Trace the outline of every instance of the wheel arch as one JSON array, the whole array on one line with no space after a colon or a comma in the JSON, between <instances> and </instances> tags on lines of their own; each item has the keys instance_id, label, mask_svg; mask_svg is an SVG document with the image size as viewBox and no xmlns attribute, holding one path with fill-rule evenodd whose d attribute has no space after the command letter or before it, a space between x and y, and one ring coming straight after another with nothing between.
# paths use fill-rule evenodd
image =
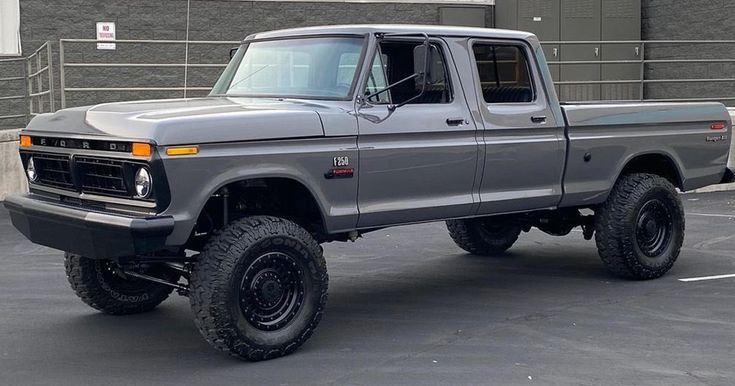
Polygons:
<instances>
[{"instance_id":1,"label":"wheel arch","mask_svg":"<svg viewBox=\"0 0 735 386\"><path fill-rule=\"evenodd\" d=\"M648 173L658 175L665 178L676 187L683 191L684 183L684 177L680 164L672 154L662 151L656 151L654 152L644 152L632 154L622 163L616 175L615 181L619 180L620 176L633 173Z\"/></svg>"},{"instance_id":2,"label":"wheel arch","mask_svg":"<svg viewBox=\"0 0 735 386\"><path fill-rule=\"evenodd\" d=\"M216 177L197 201L198 205L192 213L194 221L192 225L192 232L196 223L204 212L208 204L225 188L230 188L238 185L256 181L267 184L274 183L287 186L291 188L283 194L304 193L304 200L308 201L311 207L316 213L321 232L325 234L329 233L329 222L326 209L327 205L324 195L313 182L302 177L308 174L279 167L274 169L253 171L241 170L223 174Z\"/></svg>"}]
</instances>

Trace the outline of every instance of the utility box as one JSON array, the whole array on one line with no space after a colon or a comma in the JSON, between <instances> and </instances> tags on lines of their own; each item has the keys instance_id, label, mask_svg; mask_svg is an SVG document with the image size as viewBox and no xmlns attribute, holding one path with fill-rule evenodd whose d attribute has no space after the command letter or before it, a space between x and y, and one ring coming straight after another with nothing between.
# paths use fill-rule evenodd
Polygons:
<instances>
[{"instance_id":1,"label":"utility box","mask_svg":"<svg viewBox=\"0 0 735 386\"><path fill-rule=\"evenodd\" d=\"M443 25L477 27L483 28L487 27L486 22L486 7L477 7L467 6L465 7L455 6L449 7L440 7L440 24Z\"/></svg>"},{"instance_id":2,"label":"utility box","mask_svg":"<svg viewBox=\"0 0 735 386\"><path fill-rule=\"evenodd\" d=\"M640 60L643 54L638 42L641 37L641 0L495 0L495 27L529 31L537 35L542 42L563 41L582 41L591 43L575 44L543 44L553 79L557 81L576 82L596 82L608 80L640 80L640 64L599 64L594 62L609 60ZM611 84L562 84L555 88L561 101L576 101L640 99L639 83ZM560 61L582 61L584 64L553 64ZM602 44L601 41L629 41L634 41L629 43Z\"/></svg>"},{"instance_id":3,"label":"utility box","mask_svg":"<svg viewBox=\"0 0 735 386\"><path fill-rule=\"evenodd\" d=\"M602 21L601 28L603 41L634 41L630 43L614 44L606 44L602 46L602 61L621 60L642 62L644 53L640 43L641 37L641 0L602 0ZM643 75L641 71L642 63L635 64L603 64L601 75L602 80L640 80ZM618 99L622 100L641 99L641 83L628 83L624 84L605 84L601 86L601 93L602 99L611 100Z\"/></svg>"}]
</instances>

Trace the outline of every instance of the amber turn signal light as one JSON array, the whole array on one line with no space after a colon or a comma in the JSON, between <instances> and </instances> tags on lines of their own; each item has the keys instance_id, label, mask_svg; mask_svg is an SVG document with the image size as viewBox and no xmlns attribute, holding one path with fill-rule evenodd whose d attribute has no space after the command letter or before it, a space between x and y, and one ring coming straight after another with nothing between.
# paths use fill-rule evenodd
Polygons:
<instances>
[{"instance_id":1,"label":"amber turn signal light","mask_svg":"<svg viewBox=\"0 0 735 386\"><path fill-rule=\"evenodd\" d=\"M32 141L30 136L26 135L20 135L20 147L28 147L32 146Z\"/></svg>"},{"instance_id":2,"label":"amber turn signal light","mask_svg":"<svg viewBox=\"0 0 735 386\"><path fill-rule=\"evenodd\" d=\"M193 155L198 154L199 150L197 146L188 146L184 147L168 147L166 150L166 154L170 156L187 155Z\"/></svg>"},{"instance_id":3,"label":"amber turn signal light","mask_svg":"<svg viewBox=\"0 0 735 386\"><path fill-rule=\"evenodd\" d=\"M132 155L137 156L150 156L152 153L152 147L150 144L146 143L132 143Z\"/></svg>"}]
</instances>

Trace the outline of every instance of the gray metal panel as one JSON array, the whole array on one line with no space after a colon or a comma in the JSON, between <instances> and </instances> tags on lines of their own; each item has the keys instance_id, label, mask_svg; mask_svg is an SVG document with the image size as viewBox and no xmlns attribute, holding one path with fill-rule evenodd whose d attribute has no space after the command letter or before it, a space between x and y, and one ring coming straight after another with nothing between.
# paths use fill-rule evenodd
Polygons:
<instances>
[{"instance_id":1,"label":"gray metal panel","mask_svg":"<svg viewBox=\"0 0 735 386\"><path fill-rule=\"evenodd\" d=\"M544 45L542 48L547 61L548 63L560 61L561 57L560 49L560 45ZM552 78L552 81L556 82L562 80L560 75L561 71L561 65L550 64L548 67ZM560 86L556 85L554 88L558 96L560 93Z\"/></svg>"},{"instance_id":2,"label":"gray metal panel","mask_svg":"<svg viewBox=\"0 0 735 386\"><path fill-rule=\"evenodd\" d=\"M560 206L594 205L604 201L624 166L634 157L644 154L660 154L669 158L677 165L683 183L684 191L717 183L721 180L729 152L729 141L706 141L707 136L730 136L730 128L714 133L710 128L711 122L719 120L729 122L729 115L724 105L716 103L605 103L596 104L562 105L568 122L569 149L564 184L564 196ZM591 155L588 162L584 159L587 153Z\"/></svg>"},{"instance_id":3,"label":"gray metal panel","mask_svg":"<svg viewBox=\"0 0 735 386\"><path fill-rule=\"evenodd\" d=\"M513 30L518 29L518 0L497 0L494 9L494 28L512 29Z\"/></svg>"},{"instance_id":4,"label":"gray metal panel","mask_svg":"<svg viewBox=\"0 0 735 386\"><path fill-rule=\"evenodd\" d=\"M600 26L601 16L601 0L561 0L561 26L560 41L600 40L601 34ZM562 65L559 78L563 81L599 81L601 68L599 64L586 64L582 65ZM600 60L600 48L599 44L583 45L562 45L561 50L561 61L595 61ZM600 85L561 85L559 94L562 101L573 101L596 100L600 99Z\"/></svg>"},{"instance_id":5,"label":"gray metal panel","mask_svg":"<svg viewBox=\"0 0 735 386\"><path fill-rule=\"evenodd\" d=\"M564 123L561 119L557 122L551 103L557 103L553 98L547 100L542 79L537 67L530 65L531 77L536 96L534 101L526 103L487 103L481 98L477 98L483 130L484 153L484 168L480 188L480 206L478 214L494 214L553 207L557 205L562 195L561 185L565 152ZM477 65L473 60L474 86L477 93L481 94L478 75L476 71ZM534 59L533 52L522 46L518 46L531 64ZM472 44L502 44L502 42L485 40L472 40ZM535 123L531 117L545 117L544 123ZM525 176L523 183L516 177L520 175ZM524 158L522 164L517 161Z\"/></svg>"},{"instance_id":6,"label":"gray metal panel","mask_svg":"<svg viewBox=\"0 0 735 386\"><path fill-rule=\"evenodd\" d=\"M518 0L518 8L517 12L518 18L518 29L524 31L532 32L538 37L540 41L554 41L559 40L560 34L559 19L560 21L560 0Z\"/></svg>"},{"instance_id":7,"label":"gray metal panel","mask_svg":"<svg viewBox=\"0 0 735 386\"><path fill-rule=\"evenodd\" d=\"M440 7L440 24L443 25L461 26L472 27L479 27L483 28L486 27L486 7Z\"/></svg>"},{"instance_id":8,"label":"gray metal panel","mask_svg":"<svg viewBox=\"0 0 735 386\"><path fill-rule=\"evenodd\" d=\"M602 0L602 40L609 41L632 40L636 41L641 39L641 0ZM640 44L636 43L628 44L607 44L602 46L602 60L641 60L642 54ZM625 80L640 79L640 64L602 64L602 80ZM640 99L640 84L611 84L602 86L602 99L614 100L633 99Z\"/></svg>"},{"instance_id":9,"label":"gray metal panel","mask_svg":"<svg viewBox=\"0 0 735 386\"><path fill-rule=\"evenodd\" d=\"M516 5L517 25L518 29L536 34L540 41L556 41L560 40L560 14L561 0L519 0L512 2ZM547 61L556 61L560 60L559 46L544 46L543 48ZM560 69L558 65L552 65L549 67L553 80L560 80ZM561 91L556 87L557 94Z\"/></svg>"},{"instance_id":10,"label":"gray metal panel","mask_svg":"<svg viewBox=\"0 0 735 386\"><path fill-rule=\"evenodd\" d=\"M358 204L359 214L358 227L362 228L392 224L416 222L472 215L477 206L473 189L475 184L479 147L476 127L463 93L459 75L450 60L451 56L442 43L454 97L451 103L408 104L391 112L386 105L357 105L359 162L357 168L359 172ZM458 125L449 125L446 121L450 118L464 118L465 122ZM374 44L369 57L373 56Z\"/></svg>"}]
</instances>

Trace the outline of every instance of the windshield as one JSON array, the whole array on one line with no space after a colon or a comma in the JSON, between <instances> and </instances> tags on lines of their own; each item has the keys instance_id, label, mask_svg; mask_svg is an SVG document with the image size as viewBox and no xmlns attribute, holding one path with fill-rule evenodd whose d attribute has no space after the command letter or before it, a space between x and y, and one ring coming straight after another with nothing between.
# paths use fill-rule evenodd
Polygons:
<instances>
[{"instance_id":1,"label":"windshield","mask_svg":"<svg viewBox=\"0 0 735 386\"><path fill-rule=\"evenodd\" d=\"M361 54L364 38L360 37L320 37L253 42L241 47L213 89L212 95L319 98L332 99L344 99L350 96Z\"/></svg>"}]
</instances>

